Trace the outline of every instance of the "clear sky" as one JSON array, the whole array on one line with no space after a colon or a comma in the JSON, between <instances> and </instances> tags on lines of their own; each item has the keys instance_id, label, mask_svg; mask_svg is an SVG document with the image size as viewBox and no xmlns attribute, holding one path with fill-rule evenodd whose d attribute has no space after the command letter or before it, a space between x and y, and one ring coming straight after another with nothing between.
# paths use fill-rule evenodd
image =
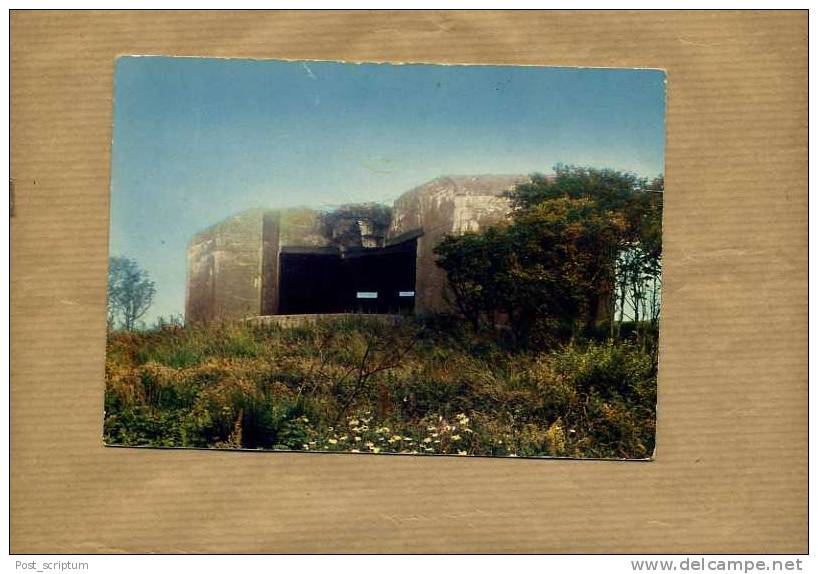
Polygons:
<instances>
[{"instance_id":1,"label":"clear sky","mask_svg":"<svg viewBox=\"0 0 818 574\"><path fill-rule=\"evenodd\" d=\"M194 233L234 213L250 207L326 206L367 201L392 202L399 194L440 175L548 173L556 163L612 168L652 177L664 172L665 73L651 70L528 67L361 64L189 58L123 57L117 61L115 77L110 254L134 257L156 282L157 295L145 321L184 312L187 243Z\"/></svg>"}]
</instances>

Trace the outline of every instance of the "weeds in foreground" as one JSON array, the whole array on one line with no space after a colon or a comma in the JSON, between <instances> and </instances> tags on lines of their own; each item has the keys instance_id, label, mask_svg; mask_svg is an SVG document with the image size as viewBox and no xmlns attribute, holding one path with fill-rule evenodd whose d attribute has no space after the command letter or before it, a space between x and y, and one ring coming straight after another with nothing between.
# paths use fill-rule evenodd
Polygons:
<instances>
[{"instance_id":1,"label":"weeds in foreground","mask_svg":"<svg viewBox=\"0 0 818 574\"><path fill-rule=\"evenodd\" d=\"M546 352L514 352L446 321L426 322L410 319L394 326L353 316L345 320L287 328L238 322L214 325L166 326L146 332L113 332L108 339L104 431L106 444L419 454L647 458L654 447L656 380L655 355L630 341L583 341Z\"/></svg>"}]
</instances>

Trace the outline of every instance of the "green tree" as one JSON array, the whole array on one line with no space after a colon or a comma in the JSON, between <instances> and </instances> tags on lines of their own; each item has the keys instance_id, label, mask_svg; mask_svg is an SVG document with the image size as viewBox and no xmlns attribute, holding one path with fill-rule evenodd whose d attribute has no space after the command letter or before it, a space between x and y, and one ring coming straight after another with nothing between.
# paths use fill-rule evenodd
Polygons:
<instances>
[{"instance_id":1,"label":"green tree","mask_svg":"<svg viewBox=\"0 0 818 574\"><path fill-rule=\"evenodd\" d=\"M519 185L507 194L512 206L511 220L480 233L446 238L437 246L438 264L446 270L456 307L475 325L494 324L497 316L505 316L518 342L522 344L546 344L591 331L601 319L613 320L617 290L622 284L633 300L644 302L644 277L657 276L661 251L661 180L649 182L630 173L557 165L553 176L533 175L530 182Z\"/></svg>"},{"instance_id":2,"label":"green tree","mask_svg":"<svg viewBox=\"0 0 818 574\"><path fill-rule=\"evenodd\" d=\"M120 328L127 330L134 329L138 320L142 318L152 304L155 293L155 286L148 273L140 267L136 261L127 257L113 256L109 258L108 283L108 323L109 329Z\"/></svg>"}]
</instances>

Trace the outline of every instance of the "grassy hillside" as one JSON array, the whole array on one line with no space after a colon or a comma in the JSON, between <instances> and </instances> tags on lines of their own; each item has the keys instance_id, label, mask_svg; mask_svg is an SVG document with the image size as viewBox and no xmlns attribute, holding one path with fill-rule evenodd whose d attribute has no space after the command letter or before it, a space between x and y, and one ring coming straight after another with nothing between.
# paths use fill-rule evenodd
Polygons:
<instances>
[{"instance_id":1,"label":"grassy hillside","mask_svg":"<svg viewBox=\"0 0 818 574\"><path fill-rule=\"evenodd\" d=\"M362 316L294 328L235 323L206 326L167 326L145 332L113 332L108 339L104 431L106 444L389 453L649 458L654 446L656 368L654 356L632 342L582 342L545 352L513 352L492 339L477 335L443 318L424 321L409 318L397 325L386 325Z\"/></svg>"}]
</instances>

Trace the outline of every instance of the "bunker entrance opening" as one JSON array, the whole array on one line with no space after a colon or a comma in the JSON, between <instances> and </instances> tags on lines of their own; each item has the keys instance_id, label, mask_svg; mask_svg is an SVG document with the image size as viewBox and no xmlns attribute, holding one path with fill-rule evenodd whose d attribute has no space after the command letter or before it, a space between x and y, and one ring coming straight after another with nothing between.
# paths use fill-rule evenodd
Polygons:
<instances>
[{"instance_id":1,"label":"bunker entrance opening","mask_svg":"<svg viewBox=\"0 0 818 574\"><path fill-rule=\"evenodd\" d=\"M393 245L380 248L358 248L341 251L325 248L286 248L279 255L280 274L278 314L357 313L411 313L415 308L416 238Z\"/></svg>"}]
</instances>

